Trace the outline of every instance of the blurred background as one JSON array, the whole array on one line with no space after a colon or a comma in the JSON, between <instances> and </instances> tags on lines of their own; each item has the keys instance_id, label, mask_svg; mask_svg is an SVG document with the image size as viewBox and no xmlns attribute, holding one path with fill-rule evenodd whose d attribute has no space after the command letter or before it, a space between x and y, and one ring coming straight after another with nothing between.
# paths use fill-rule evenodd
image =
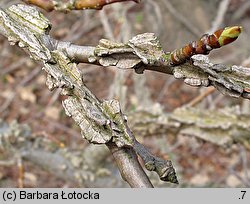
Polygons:
<instances>
[{"instance_id":1,"label":"blurred background","mask_svg":"<svg viewBox=\"0 0 250 204\"><path fill-rule=\"evenodd\" d=\"M165 159L171 159L176 170L180 185L174 185L160 181L155 173L147 172L156 187L250 187L250 182L250 130L250 105L248 100L231 98L223 95L212 88L195 88L187 85L182 81L165 74L148 71L141 75L136 74L133 70L128 71L118 70L111 67L105 68L93 65L79 64L87 87L100 99L107 99L116 98L120 100L123 112L129 116L129 124L139 141L146 145L153 154ZM4 142L4 138L0 144L0 187L128 187L121 177L108 150L101 146L90 145L80 137L80 129L74 124L73 120L65 115L61 102L63 98L60 94L60 89L50 92L45 84L46 76L41 69L42 65L33 60L17 46L10 46L8 42L4 37L0 35L0 137L11 138L15 135L25 138L29 141L10 141L7 148ZM234 64L250 67L250 0L194 0L190 1L182 0L143 0L139 5L131 2L108 5L99 11L89 10L64 13L54 11L50 13L40 10L53 23L51 34L56 39L72 42L79 45L89 45L96 46L100 39L104 38L120 42L126 42L135 35L146 32L153 32L158 36L165 51L171 51L182 46L191 41L199 39L204 33L211 33L219 28L235 25L243 25L243 31L238 40L231 44L211 52L210 58L213 63ZM20 1L12 1L0 0L0 6L5 8ZM199 121L207 118L213 124L218 124L213 126L200 125ZM193 113L193 118L187 117ZM241 140L235 140L236 135ZM217 125L222 121L226 123Z\"/></svg>"}]
</instances>

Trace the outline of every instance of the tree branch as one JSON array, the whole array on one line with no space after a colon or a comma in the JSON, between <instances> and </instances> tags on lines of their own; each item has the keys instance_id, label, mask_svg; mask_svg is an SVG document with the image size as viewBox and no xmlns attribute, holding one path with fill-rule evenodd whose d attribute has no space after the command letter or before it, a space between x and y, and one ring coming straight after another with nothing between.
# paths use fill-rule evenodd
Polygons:
<instances>
[{"instance_id":1,"label":"tree branch","mask_svg":"<svg viewBox=\"0 0 250 204\"><path fill-rule=\"evenodd\" d=\"M214 64L204 55L196 55L192 56L190 61L177 65L173 66L169 57L170 53L164 52L157 38L151 32L133 37L127 44L113 42L105 39L100 40L99 45L95 47L74 45L69 42L58 41L50 38L49 43L53 45L54 48L62 51L72 60L78 63L84 63L97 64L105 67L110 66L115 66L121 69L134 69L136 73L142 73L146 70L161 72L168 74L172 74L176 79L183 79L186 84L197 87L202 86L208 87L209 86L213 86L222 93L234 97L241 97L249 99L250 97L250 68L235 65L231 66L222 64Z\"/></svg>"},{"instance_id":2,"label":"tree branch","mask_svg":"<svg viewBox=\"0 0 250 204\"><path fill-rule=\"evenodd\" d=\"M115 159L117 165L120 170L121 175L123 179L129 183L131 187L137 187L135 188L143 187L152 188L153 186L146 175L147 174L142 174L143 170L139 163L137 159L137 157L134 151L131 147L125 148L122 149L117 147L114 143L107 143L107 145ZM128 174L127 172L134 172ZM168 180L168 181L172 182L169 180Z\"/></svg>"},{"instance_id":3,"label":"tree branch","mask_svg":"<svg viewBox=\"0 0 250 204\"><path fill-rule=\"evenodd\" d=\"M74 45L69 42L64 42L53 39L49 36L51 26L48 20L34 8L22 5L17 5L5 10L0 10L0 33L8 37L11 44L17 44L31 55L35 60L43 61L44 65L44 70L48 73L47 84L50 90L60 87L62 87L62 94L69 96L63 102L66 113L74 119L81 128L83 137L93 144L107 144L115 156L116 148L120 148L123 154L118 154L117 158L123 158L123 163L132 162L123 155L131 155L136 159L135 151L127 151L132 148L141 156L145 163L147 169L156 171L161 179L176 183L178 182L173 168L171 162L160 160L147 152L145 148L137 142L127 125L126 119L122 113L118 102L114 100L101 102L91 93L83 83L81 74L74 62L81 62L106 66L115 66L122 69L133 69L138 73L143 73L144 70L149 70L158 71L173 75L178 79L184 79L184 82L193 86L213 86L223 93L235 97L250 98L250 73L249 68L238 66L229 66L211 63L207 57L203 55L194 55L190 61L185 63L174 66L171 62L170 57L171 53L164 52L157 38L151 33L147 33L133 37L127 44L112 42L108 40L100 40L99 45L95 47ZM130 163L136 173L144 178L145 174L136 163ZM142 179L141 183L134 184L133 182L126 179L133 186L141 186L143 182L145 186L151 186L151 184ZM129 172L125 172L121 169L122 174L124 178L130 178ZM181 49L183 53L190 44Z\"/></svg>"}]
</instances>

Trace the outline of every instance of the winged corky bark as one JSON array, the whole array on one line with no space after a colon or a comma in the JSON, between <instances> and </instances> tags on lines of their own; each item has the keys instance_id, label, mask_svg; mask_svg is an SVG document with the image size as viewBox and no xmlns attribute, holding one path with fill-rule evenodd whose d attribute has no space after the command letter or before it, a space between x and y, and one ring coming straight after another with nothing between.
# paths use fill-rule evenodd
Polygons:
<instances>
[{"instance_id":1,"label":"winged corky bark","mask_svg":"<svg viewBox=\"0 0 250 204\"><path fill-rule=\"evenodd\" d=\"M118 43L102 39L97 47L75 45L68 42L57 41L49 36L51 26L47 19L33 8L26 6L21 5L17 6L13 6L5 11L1 10L0 32L6 36L12 44L16 44L28 51L33 59L44 61L44 69L49 73L47 83L50 89L58 87L63 87L63 94L70 96L63 102L66 112L74 118L81 128L85 138L91 142L100 144L107 143L112 140L118 147L122 147L126 146L136 148L138 154L144 152L137 143L126 124L126 120L121 112L117 101L100 102L82 83L82 77L74 62L81 62L94 64L98 64L102 66L115 66L122 69L133 69L138 73L143 73L144 70L149 70L158 71L174 75L175 78L184 79L184 82L193 86L213 86L223 93L231 96L238 97L249 98L250 89L249 85L250 73L249 68L238 66L228 66L220 64L215 65L209 61L208 57L201 55L196 55L192 56L191 61L176 65L171 62L171 52L165 52L162 48L157 38L151 33L147 33L136 36L127 43ZM163 180L168 180L173 182L177 182L176 178L169 175L175 175L171 163L165 163L172 172ZM150 164L156 165L156 162L151 161ZM149 167L150 170L158 168L153 167ZM148 159L152 157L148 152Z\"/></svg>"},{"instance_id":2,"label":"winged corky bark","mask_svg":"<svg viewBox=\"0 0 250 204\"><path fill-rule=\"evenodd\" d=\"M62 90L62 94L69 96L62 102L67 115L71 116L79 126L82 132L82 136L90 142L96 144L106 144L110 149L117 162L118 166L123 177L132 187L153 187L139 164L134 150L143 158L148 158L145 160L147 168L149 162L151 164L149 169L157 172L162 180L169 181L173 183L178 183L171 161L164 162L153 156L146 150L144 146L138 144L134 136L127 125L126 119L120 109L119 102L115 100L100 102L83 83L82 76L75 63L65 55L65 49L57 50L56 48L61 44L50 38L49 33L51 26L48 20L41 14L35 8L23 5L15 5L5 10L0 9L0 32L7 37L11 44L16 44L28 52L33 59L44 62L44 70L48 73L46 83L50 90L60 87ZM83 55L92 51L92 48L88 48Z\"/></svg>"},{"instance_id":3,"label":"winged corky bark","mask_svg":"<svg viewBox=\"0 0 250 204\"><path fill-rule=\"evenodd\" d=\"M162 48L156 36L152 33L144 33L134 37L126 44L114 42L104 39L100 40L99 44L95 47L87 46L80 46L72 44L69 42L58 41L50 38L50 43L57 49L62 51L72 60L79 63L88 63L101 65L105 67L112 66L122 69L134 69L136 73L140 74L147 70L155 71L173 75L177 79L183 79L186 84L197 87L204 86L206 87L213 86L222 93L234 97L241 97L249 99L250 97L250 69L246 67L234 65L214 64L211 62L207 56L199 54L195 55L188 55L192 58L184 62L182 57L182 63L173 63L172 57L176 51L170 52L165 52Z\"/></svg>"}]
</instances>

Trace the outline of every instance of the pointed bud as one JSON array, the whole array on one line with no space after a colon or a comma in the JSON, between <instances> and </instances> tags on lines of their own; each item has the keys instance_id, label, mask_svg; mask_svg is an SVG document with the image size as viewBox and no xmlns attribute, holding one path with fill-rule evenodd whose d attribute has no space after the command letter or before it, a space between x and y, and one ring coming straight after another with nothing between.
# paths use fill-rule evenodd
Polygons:
<instances>
[{"instance_id":1,"label":"pointed bud","mask_svg":"<svg viewBox=\"0 0 250 204\"><path fill-rule=\"evenodd\" d=\"M222 46L223 46L232 42L236 40L242 31L242 27L240 26L235 26L231 27L228 27L224 28L220 35L218 39L218 41L221 47Z\"/></svg>"}]
</instances>

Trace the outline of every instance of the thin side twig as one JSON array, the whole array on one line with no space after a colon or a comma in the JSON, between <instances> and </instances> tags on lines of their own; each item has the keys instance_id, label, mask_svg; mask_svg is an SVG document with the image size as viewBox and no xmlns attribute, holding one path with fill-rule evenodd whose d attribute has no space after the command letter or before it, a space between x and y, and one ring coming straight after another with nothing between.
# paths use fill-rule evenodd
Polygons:
<instances>
[{"instance_id":1,"label":"thin side twig","mask_svg":"<svg viewBox=\"0 0 250 204\"><path fill-rule=\"evenodd\" d=\"M190 106L188 107L194 106L200 102L206 97L213 93L216 89L213 87L208 87L210 88L206 88L208 89L196 97L187 104L184 106Z\"/></svg>"},{"instance_id":2,"label":"thin side twig","mask_svg":"<svg viewBox=\"0 0 250 204\"><path fill-rule=\"evenodd\" d=\"M212 33L218 29L220 28L221 24L222 24L226 13L228 9L229 3L230 5L230 0L222 0L219 5L216 17L215 18L209 31L208 32L208 33Z\"/></svg>"}]
</instances>

